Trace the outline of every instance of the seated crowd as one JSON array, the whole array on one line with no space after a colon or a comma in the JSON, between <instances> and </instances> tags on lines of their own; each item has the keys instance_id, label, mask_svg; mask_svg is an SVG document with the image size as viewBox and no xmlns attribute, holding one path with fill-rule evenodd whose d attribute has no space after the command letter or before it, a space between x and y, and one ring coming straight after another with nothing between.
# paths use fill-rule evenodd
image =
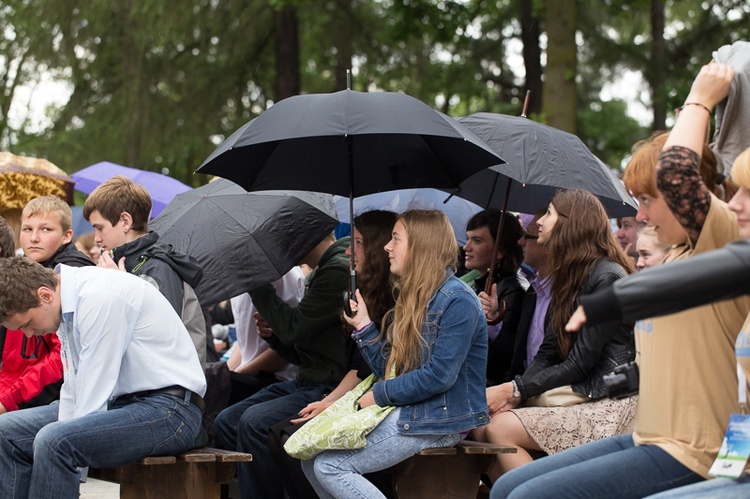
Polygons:
<instances>
[{"instance_id":1,"label":"seated crowd","mask_svg":"<svg viewBox=\"0 0 750 499\"><path fill-rule=\"evenodd\" d=\"M732 242L750 236L750 148L738 154L729 179L717 190L716 158L705 142L712 109L728 96L733 67L713 62L701 69L671 132L656 134L635 146L622 181L639 202L637 216L616 219L616 232L597 197L580 189L561 190L534 214L518 216L487 209L468 220L462 254L448 218L438 210L370 211L355 217L351 237L326 236L282 278L230 299L237 341L225 362L214 355L211 325L194 292L203 273L193 257L175 251L147 227L152 204L146 189L121 176L103 183L85 200L84 215L94 228L93 241L73 242L70 207L54 195L35 199L23 209L20 239L24 256L15 256L13 229L0 217L0 322L3 335L0 379L0 497L76 497L87 467L103 468L124 465L149 455L175 454L203 445L253 454L253 461L237 464L240 497L392 497L389 478L381 472L430 447L451 447L465 439L517 447L517 453L500 454L483 479L493 498L554 497L750 496L750 479L741 465L731 478L713 478L731 414L741 414L750 372L750 300L746 294L747 245ZM639 390L610 398L605 378L621 365L635 362L640 372ZM326 427L320 422L341 413L350 404L336 438L317 438ZM345 308L350 256L358 275L358 288ZM344 438L367 425L356 445Z\"/></svg>"}]
</instances>

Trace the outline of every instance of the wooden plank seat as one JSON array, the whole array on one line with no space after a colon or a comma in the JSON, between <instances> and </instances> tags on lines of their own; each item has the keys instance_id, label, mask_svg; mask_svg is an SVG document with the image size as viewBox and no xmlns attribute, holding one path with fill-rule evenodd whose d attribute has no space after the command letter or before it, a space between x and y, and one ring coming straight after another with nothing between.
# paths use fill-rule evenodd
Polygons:
<instances>
[{"instance_id":1,"label":"wooden plank seat","mask_svg":"<svg viewBox=\"0 0 750 499\"><path fill-rule=\"evenodd\" d=\"M394 484L396 496L400 499L433 499L437 498L466 499L476 499L481 475L488 470L496 455L502 453L517 453L517 448L513 446L498 445L464 440L451 448L429 448L390 469L394 474Z\"/></svg>"},{"instance_id":2,"label":"wooden plank seat","mask_svg":"<svg viewBox=\"0 0 750 499\"><path fill-rule=\"evenodd\" d=\"M243 453L211 448L198 448L176 456L148 456L133 464L115 468L99 469L90 468L89 477L120 484L120 498L125 499L164 499L168 498L191 499L219 499L221 494L221 484L229 482L235 474L236 463L252 461L252 455Z\"/></svg>"}]
</instances>

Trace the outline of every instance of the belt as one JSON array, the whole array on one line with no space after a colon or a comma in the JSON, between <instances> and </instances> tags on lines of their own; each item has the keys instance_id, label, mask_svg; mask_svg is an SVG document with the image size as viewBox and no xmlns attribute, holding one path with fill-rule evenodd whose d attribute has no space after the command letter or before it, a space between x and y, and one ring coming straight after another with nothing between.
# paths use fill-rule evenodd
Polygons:
<instances>
[{"instance_id":1,"label":"belt","mask_svg":"<svg viewBox=\"0 0 750 499\"><path fill-rule=\"evenodd\" d=\"M185 395L188 390L178 385L174 385L163 388L139 392L130 394L122 397L145 396L159 394L165 394L174 396L179 398L184 399ZM201 396L194 392L190 392L190 402L202 411L205 409L205 402Z\"/></svg>"}]
</instances>

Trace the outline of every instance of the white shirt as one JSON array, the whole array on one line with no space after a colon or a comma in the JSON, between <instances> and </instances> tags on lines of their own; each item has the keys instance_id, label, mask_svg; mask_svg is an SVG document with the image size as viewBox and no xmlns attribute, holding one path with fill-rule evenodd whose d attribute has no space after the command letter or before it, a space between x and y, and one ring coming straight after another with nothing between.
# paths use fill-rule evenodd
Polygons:
<instances>
[{"instance_id":1,"label":"white shirt","mask_svg":"<svg viewBox=\"0 0 750 499\"><path fill-rule=\"evenodd\" d=\"M257 334L257 322L253 316L257 310L248 293L231 298L230 302L234 318L237 337L237 345L241 353L241 360L239 367L243 366L268 349L270 345ZM296 306L303 297L305 288L304 283L304 275L298 266L294 268L272 284L278 296L291 306ZM285 368L275 373L276 377L282 381L295 379L298 367L289 363Z\"/></svg>"},{"instance_id":2,"label":"white shirt","mask_svg":"<svg viewBox=\"0 0 750 499\"><path fill-rule=\"evenodd\" d=\"M181 320L168 301L154 286L134 275L122 271L92 267L75 268L59 264L55 270L60 276L62 320L57 334L60 338L64 377L60 398L59 420L66 420L105 410L109 402L121 395L177 385L204 396L206 389L206 380L193 344Z\"/></svg>"}]
</instances>

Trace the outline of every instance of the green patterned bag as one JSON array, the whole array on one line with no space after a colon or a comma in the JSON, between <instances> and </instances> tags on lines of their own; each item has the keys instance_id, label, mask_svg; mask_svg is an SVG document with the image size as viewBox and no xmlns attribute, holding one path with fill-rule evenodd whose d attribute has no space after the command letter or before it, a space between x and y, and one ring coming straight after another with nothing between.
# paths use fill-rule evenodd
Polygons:
<instances>
[{"instance_id":1,"label":"green patterned bag","mask_svg":"<svg viewBox=\"0 0 750 499\"><path fill-rule=\"evenodd\" d=\"M366 393L371 390L376 380L373 374L364 380L298 430L286 441L284 448L290 456L303 460L309 460L321 452L327 450L359 449L366 446L366 435L376 428L395 408L394 406L381 407L376 404L357 410L358 400Z\"/></svg>"}]
</instances>

